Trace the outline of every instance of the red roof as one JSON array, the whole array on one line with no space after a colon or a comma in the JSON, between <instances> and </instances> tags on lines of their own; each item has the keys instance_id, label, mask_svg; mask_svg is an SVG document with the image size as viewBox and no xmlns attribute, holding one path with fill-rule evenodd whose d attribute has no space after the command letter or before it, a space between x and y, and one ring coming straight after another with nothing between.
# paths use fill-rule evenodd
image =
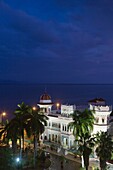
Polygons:
<instances>
[{"instance_id":1,"label":"red roof","mask_svg":"<svg viewBox=\"0 0 113 170\"><path fill-rule=\"evenodd\" d=\"M91 102L96 103L101 102L105 102L105 100L101 98L97 98L87 101L89 102L93 103Z\"/></svg>"},{"instance_id":2,"label":"red roof","mask_svg":"<svg viewBox=\"0 0 113 170\"><path fill-rule=\"evenodd\" d=\"M51 97L46 93L44 94L40 97L40 100L51 100Z\"/></svg>"}]
</instances>

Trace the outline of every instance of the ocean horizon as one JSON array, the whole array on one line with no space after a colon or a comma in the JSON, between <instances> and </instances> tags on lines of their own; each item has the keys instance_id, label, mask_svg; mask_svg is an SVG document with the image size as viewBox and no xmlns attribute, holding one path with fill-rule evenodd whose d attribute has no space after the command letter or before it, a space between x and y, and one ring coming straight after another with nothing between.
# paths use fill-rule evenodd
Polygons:
<instances>
[{"instance_id":1,"label":"ocean horizon","mask_svg":"<svg viewBox=\"0 0 113 170\"><path fill-rule=\"evenodd\" d=\"M54 104L58 102L62 104L74 104L78 106L85 105L87 105L88 101L95 98L101 98L105 99L107 104L109 105L113 105L113 84L74 84L62 83L58 84L54 83L39 83L41 84L35 83L21 83L15 82L11 83L7 82L4 82L0 83L0 95L1 99L0 100L0 112L6 111L8 117L12 117L14 111L19 103L24 102L29 105L34 106L36 106L40 99L40 97L45 91L50 95L52 100Z\"/></svg>"}]
</instances>

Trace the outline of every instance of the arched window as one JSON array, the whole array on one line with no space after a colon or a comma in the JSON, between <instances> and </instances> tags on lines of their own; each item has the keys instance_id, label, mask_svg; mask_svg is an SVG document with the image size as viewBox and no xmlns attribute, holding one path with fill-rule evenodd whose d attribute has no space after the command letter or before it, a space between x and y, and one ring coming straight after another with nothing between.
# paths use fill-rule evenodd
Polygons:
<instances>
[{"instance_id":1,"label":"arched window","mask_svg":"<svg viewBox=\"0 0 113 170\"><path fill-rule=\"evenodd\" d=\"M102 123L106 122L105 121L104 117L103 119L102 117Z\"/></svg>"},{"instance_id":2,"label":"arched window","mask_svg":"<svg viewBox=\"0 0 113 170\"><path fill-rule=\"evenodd\" d=\"M47 136L45 134L44 140L47 140Z\"/></svg>"},{"instance_id":3,"label":"arched window","mask_svg":"<svg viewBox=\"0 0 113 170\"><path fill-rule=\"evenodd\" d=\"M63 124L62 129L64 132L64 126Z\"/></svg>"}]
</instances>

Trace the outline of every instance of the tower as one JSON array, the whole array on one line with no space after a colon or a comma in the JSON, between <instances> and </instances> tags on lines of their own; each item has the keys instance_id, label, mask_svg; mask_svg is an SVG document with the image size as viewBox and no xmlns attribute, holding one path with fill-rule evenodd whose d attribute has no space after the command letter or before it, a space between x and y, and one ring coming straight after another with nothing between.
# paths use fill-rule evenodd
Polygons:
<instances>
[{"instance_id":1,"label":"tower","mask_svg":"<svg viewBox=\"0 0 113 170\"><path fill-rule=\"evenodd\" d=\"M104 99L100 98L96 98L92 100L91 100L88 102L89 106L89 110L93 111L94 113L95 119L93 133L95 134L100 131L105 131L103 132L107 131L108 127L108 121L110 114L112 110L111 106L106 105L106 103Z\"/></svg>"},{"instance_id":2,"label":"tower","mask_svg":"<svg viewBox=\"0 0 113 170\"><path fill-rule=\"evenodd\" d=\"M40 107L40 111L46 114L48 114L52 111L51 110L53 103L51 99L50 95L49 95L45 92L44 94L40 96L40 100L38 104L36 104Z\"/></svg>"}]
</instances>

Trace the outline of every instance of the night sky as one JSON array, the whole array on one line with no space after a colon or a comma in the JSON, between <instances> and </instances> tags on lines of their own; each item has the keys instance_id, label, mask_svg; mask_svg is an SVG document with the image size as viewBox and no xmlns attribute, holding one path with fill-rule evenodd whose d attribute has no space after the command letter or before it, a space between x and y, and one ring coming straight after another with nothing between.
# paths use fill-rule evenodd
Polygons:
<instances>
[{"instance_id":1,"label":"night sky","mask_svg":"<svg viewBox=\"0 0 113 170\"><path fill-rule=\"evenodd\" d=\"M113 83L113 0L1 0L0 3L0 80L36 83L106 83Z\"/></svg>"}]
</instances>

